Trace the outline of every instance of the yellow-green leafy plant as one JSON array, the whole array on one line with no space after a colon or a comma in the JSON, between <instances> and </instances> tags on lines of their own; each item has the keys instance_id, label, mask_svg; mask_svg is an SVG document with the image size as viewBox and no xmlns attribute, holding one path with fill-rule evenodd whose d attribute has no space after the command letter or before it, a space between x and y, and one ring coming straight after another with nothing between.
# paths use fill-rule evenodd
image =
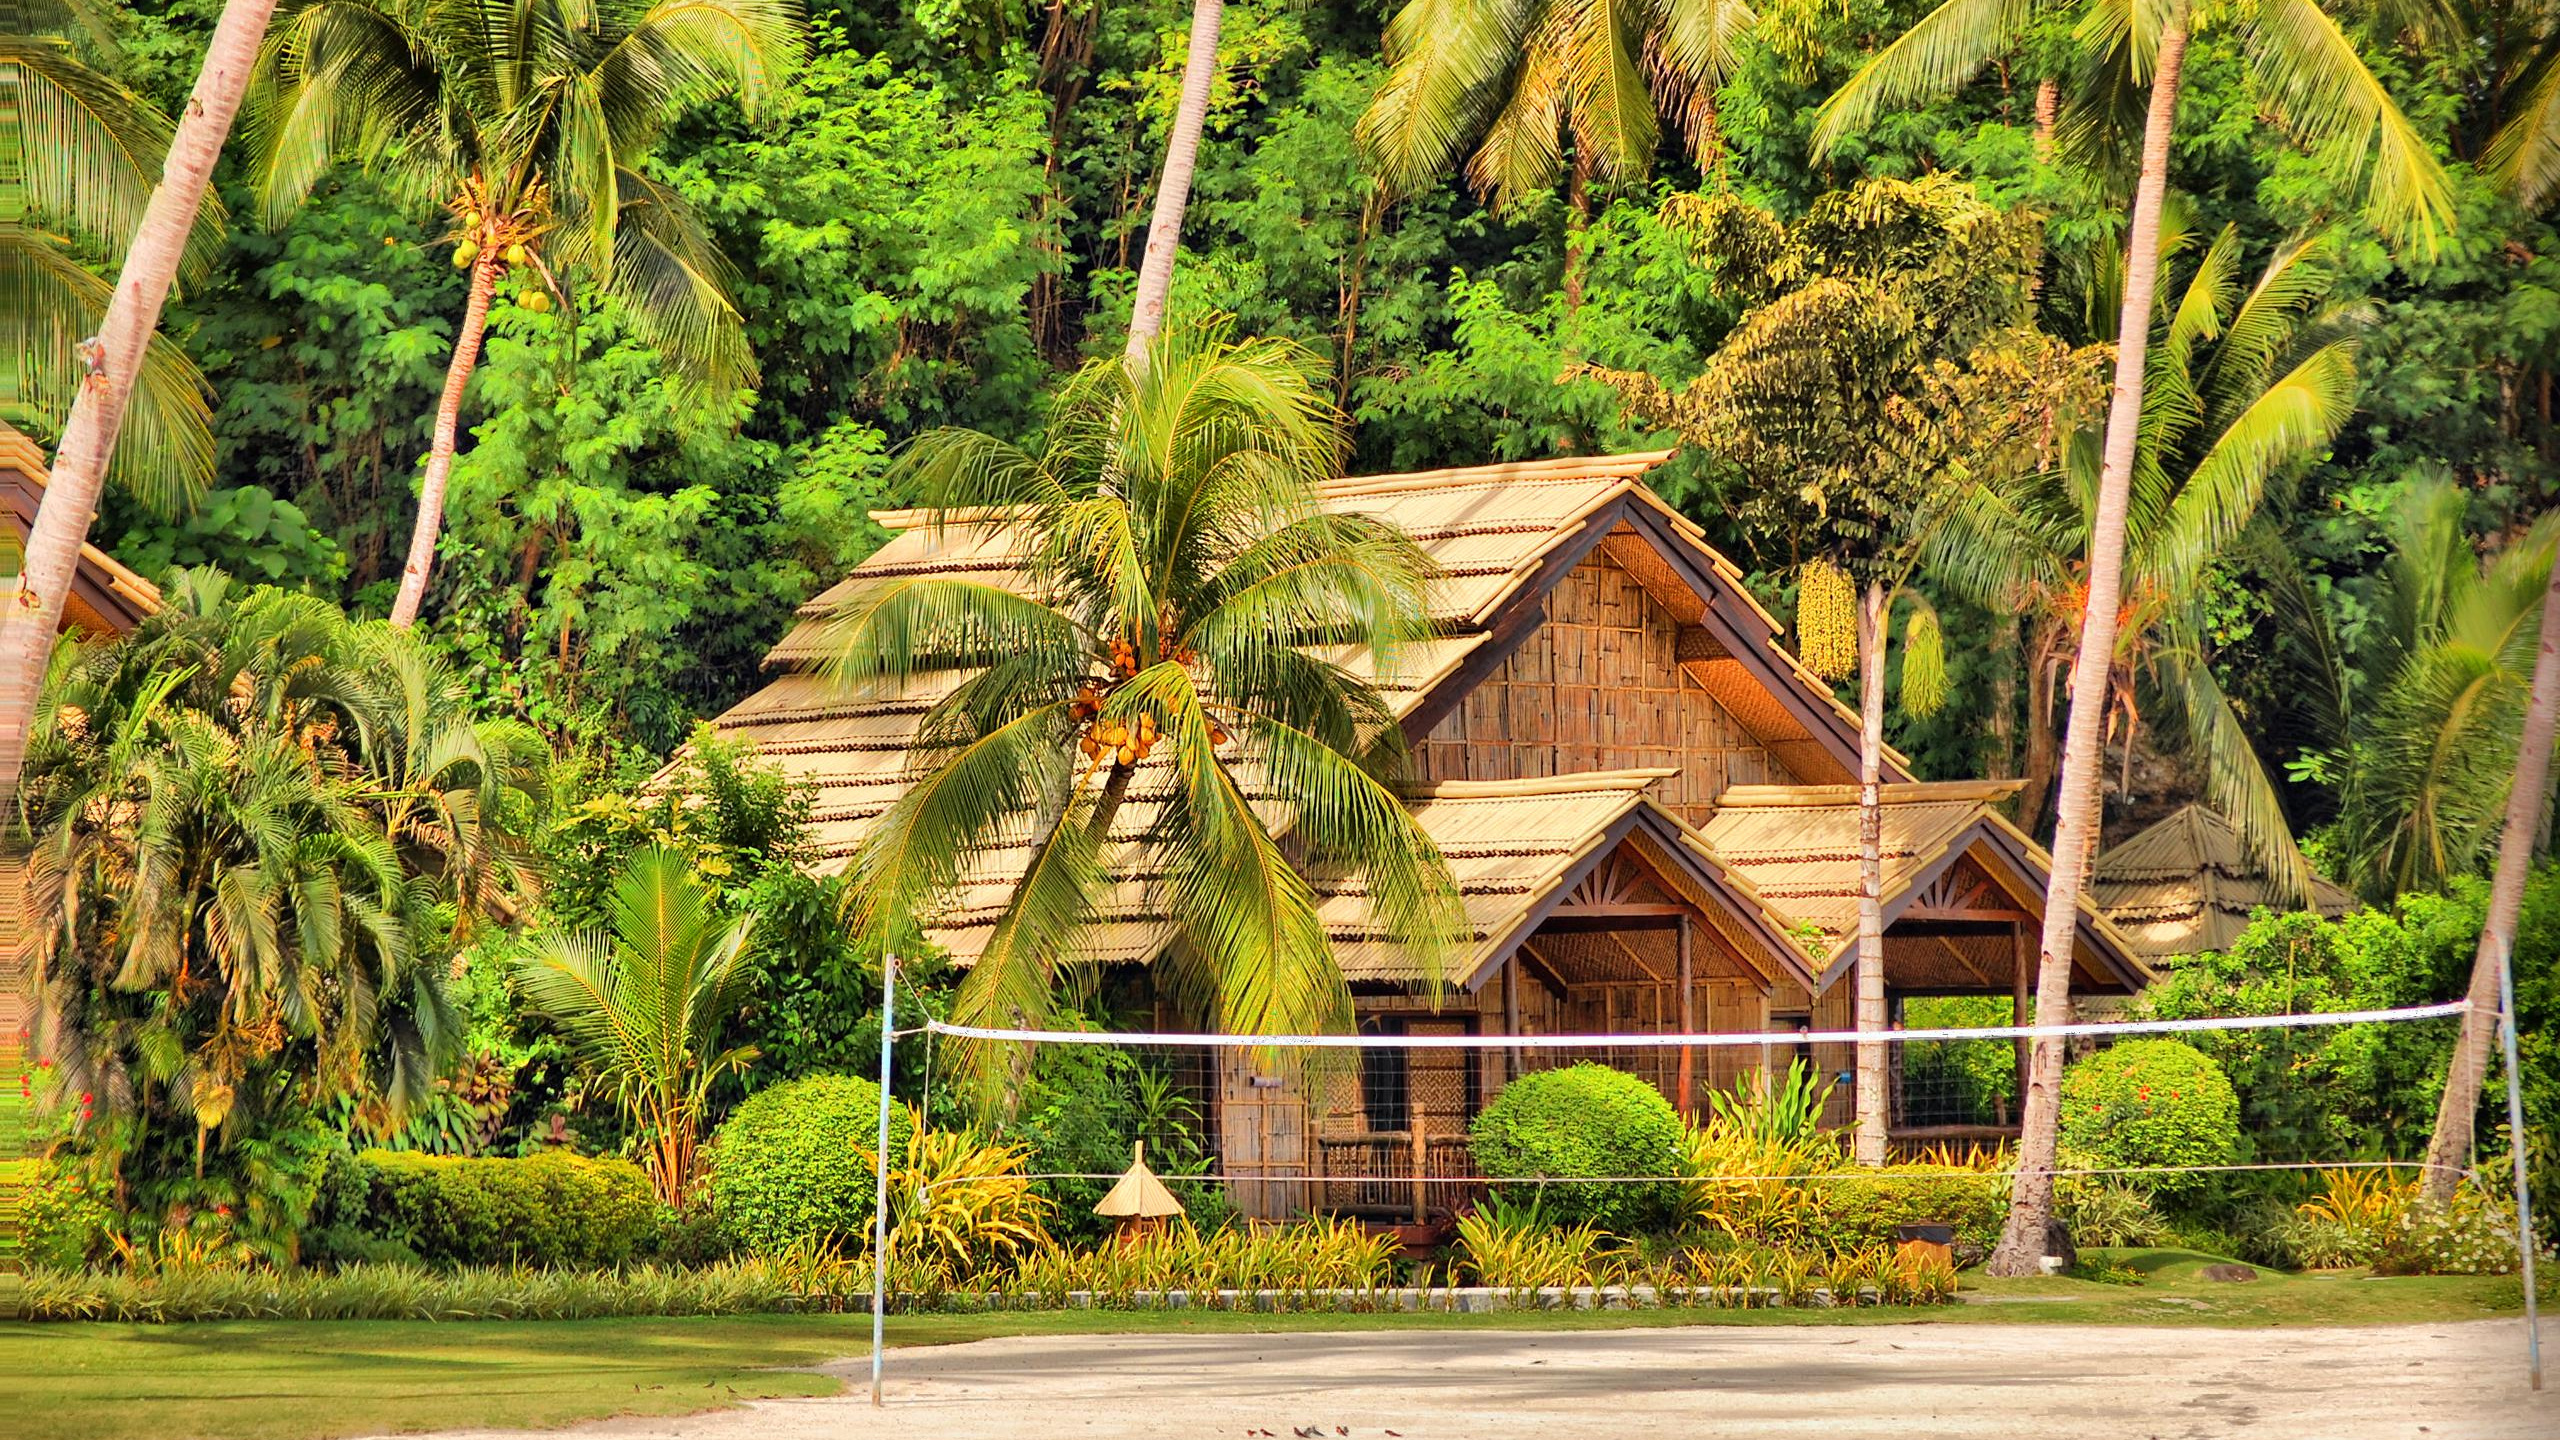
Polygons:
<instances>
[{"instance_id":1,"label":"yellow-green leafy plant","mask_svg":"<svg viewBox=\"0 0 2560 1440\"><path fill-rule=\"evenodd\" d=\"M1461 1271L1480 1284L1510 1290L1589 1286L1615 1282L1621 1275L1625 1253L1617 1240L1586 1221L1562 1227L1547 1221L1536 1208L1487 1203L1461 1217L1456 1228Z\"/></svg>"},{"instance_id":2,"label":"yellow-green leafy plant","mask_svg":"<svg viewBox=\"0 0 2560 1440\"><path fill-rule=\"evenodd\" d=\"M910 1131L903 1160L891 1167L892 1274L905 1284L914 1273L921 1288L937 1289L1008 1272L1024 1256L1047 1245L1051 1202L1036 1193L1028 1176L1029 1150L1019 1146L988 1143L972 1130L928 1130L921 1114L910 1107ZM871 1150L864 1150L865 1163L873 1163Z\"/></svg>"}]
</instances>

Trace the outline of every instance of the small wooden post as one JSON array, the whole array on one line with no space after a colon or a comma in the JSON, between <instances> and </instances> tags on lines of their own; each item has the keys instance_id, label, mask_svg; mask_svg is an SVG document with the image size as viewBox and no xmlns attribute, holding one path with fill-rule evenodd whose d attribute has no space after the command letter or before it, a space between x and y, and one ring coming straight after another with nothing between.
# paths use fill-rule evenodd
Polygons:
<instances>
[{"instance_id":1,"label":"small wooden post","mask_svg":"<svg viewBox=\"0 0 2560 1440\"><path fill-rule=\"evenodd\" d=\"M1418 1226L1428 1221L1428 1202L1427 1165L1428 1143L1423 1113L1415 1097L1408 1096L1408 1118L1413 1170L1412 1194L1413 1220Z\"/></svg>"},{"instance_id":2,"label":"small wooden post","mask_svg":"<svg viewBox=\"0 0 2560 1440\"><path fill-rule=\"evenodd\" d=\"M2029 993L2030 977L2036 961L2035 941L2030 938L2027 922L2013 920L2011 924L2014 962L2013 983L2013 1025L2025 1026L2031 1023L2033 1014ZM2013 1042L2017 1090L2022 1110L2030 1071L2032 1041L2022 1037Z\"/></svg>"},{"instance_id":3,"label":"small wooden post","mask_svg":"<svg viewBox=\"0 0 2560 1440\"><path fill-rule=\"evenodd\" d=\"M1677 1023L1683 1035L1696 1033L1694 1010L1694 986L1691 918L1683 913L1677 923L1677 984L1678 988ZM1678 1052L1677 1076L1678 1096L1676 1110L1684 1119L1693 1116L1695 1096L1694 1047L1683 1043Z\"/></svg>"}]
</instances>

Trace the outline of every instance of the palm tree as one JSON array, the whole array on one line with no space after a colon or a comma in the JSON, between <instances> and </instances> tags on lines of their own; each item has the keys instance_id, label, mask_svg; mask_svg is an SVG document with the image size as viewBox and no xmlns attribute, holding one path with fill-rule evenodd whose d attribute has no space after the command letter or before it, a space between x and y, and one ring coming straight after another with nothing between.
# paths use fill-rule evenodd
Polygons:
<instances>
[{"instance_id":1,"label":"palm tree","mask_svg":"<svg viewBox=\"0 0 2560 1440\"><path fill-rule=\"evenodd\" d=\"M2546 571L2529 696L2508 791L2491 896L2467 994L2470 1003L2453 1056L2430 1143L2423 1191L2436 1202L2448 1200L2468 1163L2495 1017L2501 1006L2501 967L2508 965L2535 846L2549 796L2555 729L2560 729L2560 565L2546 549L2540 564ZM2511 1142L2521 1148L2527 1137L2517 1133Z\"/></svg>"},{"instance_id":2,"label":"palm tree","mask_svg":"<svg viewBox=\"0 0 2560 1440\"><path fill-rule=\"evenodd\" d=\"M14 24L28 33L0 33L0 83L14 94L19 127L11 154L18 167L14 185L0 194L0 355L10 356L12 384L0 388L0 419L42 438L57 434L85 376L79 341L99 332L113 287L74 258L65 242L74 237L83 248L112 253L137 231L174 128L146 100L81 60L68 37L78 32L97 44L111 39L99 16L81 3L17 4L0 13L0 28ZM109 475L156 511L171 512L200 492L214 467L206 383L181 347L156 333L149 339ZM197 283L210 269L227 221L218 198L206 195L187 239L175 285Z\"/></svg>"},{"instance_id":3,"label":"palm tree","mask_svg":"<svg viewBox=\"0 0 2560 1440\"><path fill-rule=\"evenodd\" d=\"M667 124L694 103L727 95L755 116L798 55L801 33L796 0L296 0L261 58L255 106L255 185L271 221L297 207L332 163L347 158L382 174L410 201L449 212L455 264L470 275L392 623L414 624L432 567L466 388L478 360L487 314L503 275L513 274L528 310L571 300L578 279L625 303L635 323L684 380L721 393L754 382L755 365L729 292L730 268L676 192L643 172L645 153Z\"/></svg>"},{"instance_id":4,"label":"palm tree","mask_svg":"<svg viewBox=\"0 0 2560 1440\"><path fill-rule=\"evenodd\" d=\"M653 845L630 859L609 901L610 932L545 933L514 964L516 983L528 1006L563 1029L581 1059L609 1089L646 1144L645 1161L661 1202L683 1206L697 1176L700 1133L712 1084L755 1058L755 1047L717 1048L723 1026L743 996L752 916L724 917L715 906L716 892L692 876L690 858L678 849Z\"/></svg>"},{"instance_id":5,"label":"palm tree","mask_svg":"<svg viewBox=\"0 0 2560 1440\"><path fill-rule=\"evenodd\" d=\"M155 1120L188 1121L200 1171L208 1144L238 1113L344 1097L396 1113L423 1096L459 1039L430 945L449 899L465 913L495 904L507 877L523 893L526 831L546 796L547 751L525 726L471 720L461 680L408 636L350 623L322 601L265 589L242 594L216 571L187 571L173 580L164 609L122 642L64 646L46 690L21 800L34 841L27 873L27 933L38 998L37 1038L58 1096L85 1095L104 1114L81 1116L107 1160L152 1141Z\"/></svg>"},{"instance_id":6,"label":"palm tree","mask_svg":"<svg viewBox=\"0 0 2560 1440\"><path fill-rule=\"evenodd\" d=\"M26 542L17 602L0 611L0 814L14 801L46 663L122 425L147 365L162 306L195 241L214 165L248 85L275 0L229 0L213 32L191 100L163 150L160 181L141 208L100 330L76 348L84 373L64 420L45 499ZM29 69L23 55L16 61L22 86ZM94 145L75 137L65 134L65 146ZM60 301L42 301L58 317Z\"/></svg>"},{"instance_id":7,"label":"palm tree","mask_svg":"<svg viewBox=\"0 0 2560 1440\"><path fill-rule=\"evenodd\" d=\"M2356 667L2370 682L2370 699L2356 700L2339 679L2316 688L2342 698L2339 740L2346 761L2341 826L2357 885L2373 897L2441 886L2455 875L2478 872L2511 806L2518 776L2532 760L2511 750L2509 740L2525 717L2539 636L2538 617L2560 536L2560 513L2546 515L2526 534L2485 559L2475 555L2464 520L2467 498L2449 482L2435 482L2410 491L2390 520L2392 549L2375 617L2356 652ZM2313 635L2312 653L2333 655L2339 647L2322 626Z\"/></svg>"},{"instance_id":8,"label":"palm tree","mask_svg":"<svg viewBox=\"0 0 2560 1440\"><path fill-rule=\"evenodd\" d=\"M2239 234L2226 227L2154 327L2127 528L2126 588L2101 732L2122 734L2128 775L2148 692L2183 718L2189 751L2204 760L2209 798L2234 823L2281 890L2307 900L2312 880L2264 767L2208 662L2202 613L2207 569L2219 559L2244 555L2281 566L2280 546L2257 518L2267 497L2330 444L2353 410L2358 387L2351 315L2323 306L2334 277L2324 242L2299 241L2280 247L2253 285L2241 287ZM2026 617L2029 806L2053 780L2053 686L2064 655L2073 649L2098 465L2092 434L2067 437L2057 463L2018 472L2007 484L1979 487L1931 540L1927 568L1938 580L1994 613ZM2188 248L2182 216L2174 206L2164 251L2173 257Z\"/></svg>"},{"instance_id":9,"label":"palm tree","mask_svg":"<svg viewBox=\"0 0 2560 1440\"><path fill-rule=\"evenodd\" d=\"M1224 13L1224 0L1195 0L1180 97L1168 137L1164 167L1155 193L1124 351L1125 364L1142 365L1162 327L1191 184L1217 66L1217 49Z\"/></svg>"},{"instance_id":10,"label":"palm tree","mask_svg":"<svg viewBox=\"0 0 2560 1440\"><path fill-rule=\"evenodd\" d=\"M1143 848L1146 902L1177 939L1156 958L1161 983L1230 1033L1298 1033L1346 1028L1351 1006L1307 874L1340 874L1364 886L1385 926L1436 974L1461 927L1445 861L1393 790L1405 764L1403 734L1375 687L1312 646L1362 646L1385 674L1401 645L1427 635L1428 560L1404 534L1374 519L1324 511L1316 486L1334 472L1339 417L1325 399L1322 362L1288 341L1232 341L1215 326L1160 336L1141 365L1089 364L1058 395L1043 445L1030 451L972 431L936 431L918 439L901 462L905 481L942 514L974 510L1013 542L1021 589L953 575L876 580L848 597L831 621L832 672L842 684L899 686L932 671L968 674L919 724L925 772L864 841L852 863L854 921L884 935L979 871L972 860L991 847L1027 846L994 928L953 1003L956 1020L1034 1026L1048 1016L1131 846ZM1135 789L1151 819L1140 835L1112 829ZM994 1049L969 1058L981 1081L997 1080Z\"/></svg>"},{"instance_id":11,"label":"palm tree","mask_svg":"<svg viewBox=\"0 0 2560 1440\"><path fill-rule=\"evenodd\" d=\"M1575 226L1564 274L1569 306L1579 297L1579 230L1588 213L1589 181L1638 179L1647 174L1660 143L1658 114L1677 116L1687 151L1703 158L1715 145L1714 95L1734 69L1757 17L1747 0L1643 0L1624 6L1575 5L1564 0L1408 0L1390 22L1385 43L1390 72L1356 130L1389 199L1417 195L1472 151L1467 167L1473 186L1498 210L1510 210L1569 176Z\"/></svg>"},{"instance_id":12,"label":"palm tree","mask_svg":"<svg viewBox=\"0 0 2560 1440\"><path fill-rule=\"evenodd\" d=\"M2105 99L2145 83L2148 89L2127 243L2116 370L2090 535L2091 547L2061 766L2061 799L2040 956L2038 1024L2067 1022L2069 960L2084 875L2096 842L2100 722L2117 639L2125 530L2142 412L2149 325L2158 278L2160 226L2181 70L2193 19L2191 0L2148 6L2091 0L2078 31L2094 97L2084 112L2103 120ZM2264 94L2305 142L2353 159L2364 185L2367 211L2384 232L2429 248L2452 221L2446 178L2414 128L2315 0L2257 0L2245 8L2254 74ZM2004 0L1950 0L1915 29L1925 43L1896 44L1874 58L1828 106L1817 155L1863 114L1958 86L2014 42L2033 6ZM2034 1048L2023 1112L2020 1156L2007 1228L1989 1264L1993 1274L2035 1273L2049 1226L2061 1056L2060 1042L2039 1040Z\"/></svg>"}]
</instances>

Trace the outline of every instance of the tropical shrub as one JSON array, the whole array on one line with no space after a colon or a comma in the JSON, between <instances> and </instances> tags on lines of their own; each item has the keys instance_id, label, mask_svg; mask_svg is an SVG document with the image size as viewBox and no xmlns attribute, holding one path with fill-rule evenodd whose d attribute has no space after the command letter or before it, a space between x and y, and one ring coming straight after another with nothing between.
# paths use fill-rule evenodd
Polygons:
<instances>
[{"instance_id":1,"label":"tropical shrub","mask_svg":"<svg viewBox=\"0 0 2560 1440\"><path fill-rule=\"evenodd\" d=\"M73 1270L102 1257L114 1215L112 1207L92 1191L82 1170L46 1160L29 1160L24 1165L18 1240L22 1265Z\"/></svg>"},{"instance_id":2,"label":"tropical shrub","mask_svg":"<svg viewBox=\"0 0 2560 1440\"><path fill-rule=\"evenodd\" d=\"M1617 1242L1587 1221L1561 1226L1550 1222L1535 1203L1519 1207L1497 1201L1476 1207L1459 1218L1456 1233L1459 1271L1477 1284L1515 1290L1596 1285L1615 1280L1612 1262L1621 1258Z\"/></svg>"},{"instance_id":3,"label":"tropical shrub","mask_svg":"<svg viewBox=\"0 0 2560 1440\"><path fill-rule=\"evenodd\" d=\"M1944 1224L1955 1230L1955 1248L1969 1254L1986 1253L1996 1242L2007 1213L2010 1179L1998 1170L1948 1165L1895 1165L1844 1172L1812 1187L1814 1200L1800 1232L1805 1243L1838 1252L1894 1243L1896 1227L1907 1224Z\"/></svg>"},{"instance_id":4,"label":"tropical shrub","mask_svg":"<svg viewBox=\"0 0 2560 1440\"><path fill-rule=\"evenodd\" d=\"M1717 1115L1705 1125L1689 1129L1684 1136L1678 1214L1685 1226L1712 1230L1732 1240L1782 1245L1797 1243L1817 1205L1817 1179L1849 1168L1838 1132L1810 1129L1771 1128L1755 1122L1753 1115L1727 1109L1722 1094L1710 1094Z\"/></svg>"},{"instance_id":5,"label":"tropical shrub","mask_svg":"<svg viewBox=\"0 0 2560 1440\"><path fill-rule=\"evenodd\" d=\"M1677 1177L1681 1172L1684 1128L1667 1100L1645 1080L1590 1062L1515 1078L1479 1115L1470 1130L1475 1161L1507 1203L1536 1204L1540 1211L1565 1226L1584 1222L1622 1234L1667 1222L1678 1195L1677 1184L1549 1183L1556 1177Z\"/></svg>"},{"instance_id":6,"label":"tropical shrub","mask_svg":"<svg viewBox=\"0 0 2560 1440\"><path fill-rule=\"evenodd\" d=\"M1144 1292L1185 1291L1196 1305L1215 1305L1220 1291L1320 1292L1372 1290L1388 1282L1399 1245L1394 1235L1370 1232L1354 1222L1327 1218L1280 1226L1239 1226L1212 1232L1181 1223L1082 1251L1053 1246L1023 1258L1010 1284L1014 1295L1057 1305L1071 1292L1087 1292L1100 1304L1127 1304Z\"/></svg>"},{"instance_id":7,"label":"tropical shrub","mask_svg":"<svg viewBox=\"0 0 2560 1440\"><path fill-rule=\"evenodd\" d=\"M2056 1214L2077 1246L2147 1246L2165 1243L2170 1232L2153 1207L2147 1190L2113 1177L2068 1176L2055 1181Z\"/></svg>"},{"instance_id":8,"label":"tropical shrub","mask_svg":"<svg viewBox=\"0 0 2560 1440\"><path fill-rule=\"evenodd\" d=\"M921 1272L942 1287L1008 1268L1023 1255L1050 1243L1045 1221L1052 1208L1026 1178L1028 1151L1018 1146L989 1144L968 1130L927 1130L913 1108L906 1110L908 1137L902 1157L891 1169L893 1274L902 1278Z\"/></svg>"},{"instance_id":9,"label":"tropical shrub","mask_svg":"<svg viewBox=\"0 0 2560 1440\"><path fill-rule=\"evenodd\" d=\"M2379 1275L2504 1275L2518 1272L2521 1265L2513 1210L2476 1185L2466 1184L2442 1204L2412 1203L2402 1207L2384 1228L2371 1265Z\"/></svg>"},{"instance_id":10,"label":"tropical shrub","mask_svg":"<svg viewBox=\"0 0 2560 1440\"><path fill-rule=\"evenodd\" d=\"M2064 1075L2060 1140L2065 1150L2088 1163L2088 1168L2206 1166L2231 1162L2240 1152L2237 1097L2220 1067L2190 1044L2168 1039L2143 1039L2116 1044L2075 1062ZM2199 1176L2172 1172L2134 1177L2164 1195L2190 1192L2199 1187Z\"/></svg>"},{"instance_id":11,"label":"tropical shrub","mask_svg":"<svg viewBox=\"0 0 2560 1440\"><path fill-rule=\"evenodd\" d=\"M881 1099L876 1082L849 1076L811 1076L760 1092L743 1102L716 1134L711 1162L710 1191L723 1228L750 1253L776 1255L798 1241L847 1242L860 1249L872 1223L876 1172L873 1161ZM908 1144L913 1122L904 1109L892 1107L892 1150Z\"/></svg>"},{"instance_id":12,"label":"tropical shrub","mask_svg":"<svg viewBox=\"0 0 2560 1440\"><path fill-rule=\"evenodd\" d=\"M548 1152L521 1158L462 1158L373 1150L356 1157L365 1184L362 1231L427 1263L449 1265L522 1264L550 1268L583 1268L622 1264L655 1238L660 1216L647 1175L630 1161Z\"/></svg>"}]
</instances>

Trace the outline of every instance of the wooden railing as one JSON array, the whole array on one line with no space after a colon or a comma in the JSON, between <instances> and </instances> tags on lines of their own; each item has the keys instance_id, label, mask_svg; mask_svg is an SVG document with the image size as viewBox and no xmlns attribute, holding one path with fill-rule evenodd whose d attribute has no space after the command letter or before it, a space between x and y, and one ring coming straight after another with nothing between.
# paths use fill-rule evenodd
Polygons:
<instances>
[{"instance_id":1,"label":"wooden railing","mask_svg":"<svg viewBox=\"0 0 2560 1440\"><path fill-rule=\"evenodd\" d=\"M1386 1131L1315 1137L1319 1200L1324 1209L1346 1212L1401 1215L1421 1222L1434 1213L1448 1213L1481 1195L1483 1187L1465 1135L1429 1136L1418 1145L1410 1131Z\"/></svg>"}]
</instances>

